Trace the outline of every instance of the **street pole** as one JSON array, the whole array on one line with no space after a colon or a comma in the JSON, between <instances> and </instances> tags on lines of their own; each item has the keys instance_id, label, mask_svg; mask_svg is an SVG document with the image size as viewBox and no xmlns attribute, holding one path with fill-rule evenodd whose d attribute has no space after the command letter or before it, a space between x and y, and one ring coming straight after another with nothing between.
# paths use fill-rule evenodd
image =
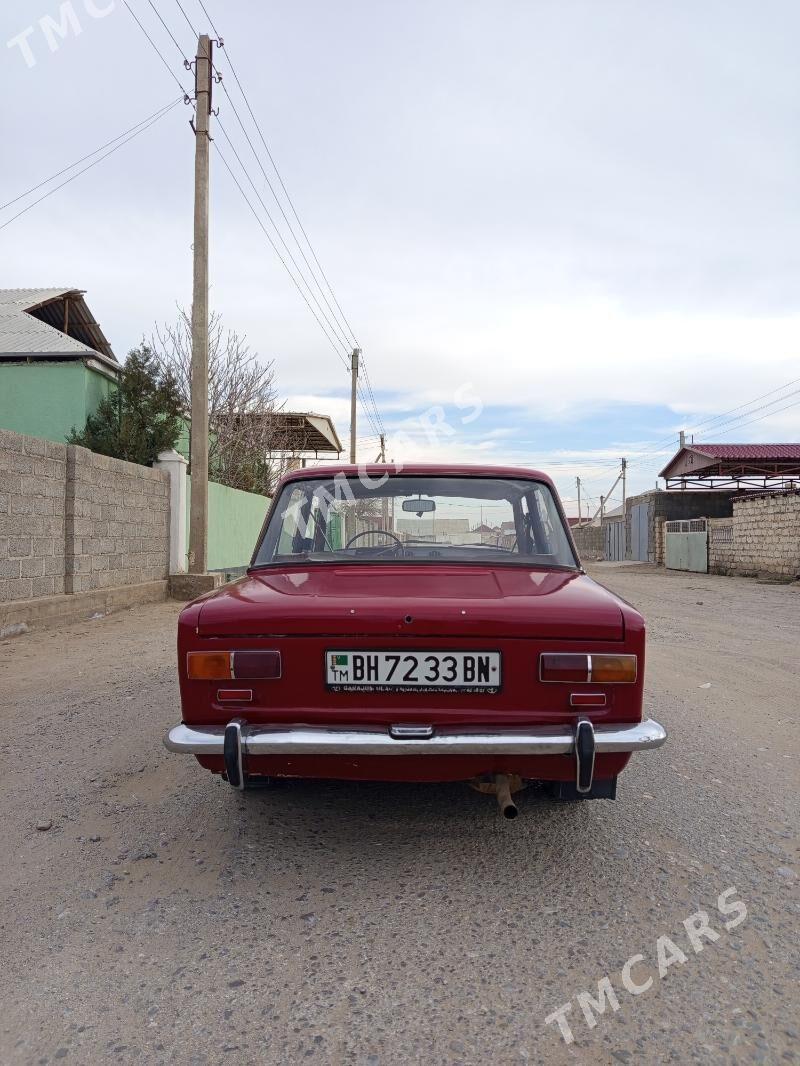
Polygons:
<instances>
[{"instance_id":1,"label":"street pole","mask_svg":"<svg viewBox=\"0 0 800 1066\"><path fill-rule=\"evenodd\" d=\"M626 504L626 481L627 459L623 457L621 460L622 467L621 468L622 490L622 510L624 516Z\"/></svg>"},{"instance_id":2,"label":"street pole","mask_svg":"<svg viewBox=\"0 0 800 1066\"><path fill-rule=\"evenodd\" d=\"M600 497L600 507L599 509L601 524L604 518L604 512L605 498L602 494Z\"/></svg>"},{"instance_id":3,"label":"street pole","mask_svg":"<svg viewBox=\"0 0 800 1066\"><path fill-rule=\"evenodd\" d=\"M351 357L351 406L350 429L350 463L354 465L356 462L356 450L357 388L360 349L357 348L353 350Z\"/></svg>"},{"instance_id":4,"label":"street pole","mask_svg":"<svg viewBox=\"0 0 800 1066\"><path fill-rule=\"evenodd\" d=\"M212 45L208 35L202 34L198 39L195 69L195 159L192 330L191 387L191 502L190 511L188 569L190 574L204 574L207 570L208 557L207 542L208 516L208 244L209 222L209 158L212 69Z\"/></svg>"},{"instance_id":5,"label":"street pole","mask_svg":"<svg viewBox=\"0 0 800 1066\"><path fill-rule=\"evenodd\" d=\"M382 498L382 527L385 531L389 529L389 502L388 497L384 495ZM386 463L385 448L385 435L380 433L380 463Z\"/></svg>"},{"instance_id":6,"label":"street pole","mask_svg":"<svg viewBox=\"0 0 800 1066\"><path fill-rule=\"evenodd\" d=\"M577 490L578 512L578 526L580 526L582 520L581 497L581 480L579 476L576 479Z\"/></svg>"}]
</instances>

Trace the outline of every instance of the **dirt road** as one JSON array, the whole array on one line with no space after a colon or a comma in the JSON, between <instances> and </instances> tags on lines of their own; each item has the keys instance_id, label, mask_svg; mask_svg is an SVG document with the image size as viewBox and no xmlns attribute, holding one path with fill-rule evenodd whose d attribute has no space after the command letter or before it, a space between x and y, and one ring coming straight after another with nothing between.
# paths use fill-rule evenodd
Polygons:
<instances>
[{"instance_id":1,"label":"dirt road","mask_svg":"<svg viewBox=\"0 0 800 1066\"><path fill-rule=\"evenodd\" d=\"M797 824L800 811L800 589L732 579L598 565L593 574L642 609L649 622L648 711L670 730L668 747L638 756L620 780L618 801L558 805L531 791L520 795L521 817L504 822L491 801L459 785L415 786L302 782L244 797L161 745L162 732L178 718L173 649L177 605L141 608L63 630L25 635L0 645L0 747L3 779L0 1058L1 1063L444 1063L791 1062L800 1059L800 979ZM577 998L607 976L614 996L590 1029ZM702 908L711 929L694 949L683 922ZM574 1038L568 1045L548 1015L569 1004L562 1016Z\"/></svg>"}]
</instances>

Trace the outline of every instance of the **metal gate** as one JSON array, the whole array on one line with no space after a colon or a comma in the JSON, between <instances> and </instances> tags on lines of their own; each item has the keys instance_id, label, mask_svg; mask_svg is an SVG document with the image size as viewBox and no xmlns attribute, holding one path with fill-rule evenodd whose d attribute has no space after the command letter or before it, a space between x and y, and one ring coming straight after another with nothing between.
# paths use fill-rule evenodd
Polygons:
<instances>
[{"instance_id":1,"label":"metal gate","mask_svg":"<svg viewBox=\"0 0 800 1066\"><path fill-rule=\"evenodd\" d=\"M706 519L671 520L665 523L665 564L666 568L703 573L708 573L708 531Z\"/></svg>"},{"instance_id":2,"label":"metal gate","mask_svg":"<svg viewBox=\"0 0 800 1066\"><path fill-rule=\"evenodd\" d=\"M609 521L604 524L605 532L605 560L620 561L625 559L625 523L623 519L619 521Z\"/></svg>"},{"instance_id":3,"label":"metal gate","mask_svg":"<svg viewBox=\"0 0 800 1066\"><path fill-rule=\"evenodd\" d=\"M649 516L649 507L647 503L633 505L630 510L631 518L631 559L643 561L650 561L650 552L649 533L650 529Z\"/></svg>"}]
</instances>

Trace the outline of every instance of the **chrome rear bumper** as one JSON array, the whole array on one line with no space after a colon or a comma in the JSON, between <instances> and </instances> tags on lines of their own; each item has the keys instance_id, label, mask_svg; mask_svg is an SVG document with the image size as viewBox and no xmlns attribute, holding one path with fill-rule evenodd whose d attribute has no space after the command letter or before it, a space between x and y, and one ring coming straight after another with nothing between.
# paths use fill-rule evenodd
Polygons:
<instances>
[{"instance_id":1,"label":"chrome rear bumper","mask_svg":"<svg viewBox=\"0 0 800 1066\"><path fill-rule=\"evenodd\" d=\"M519 730L460 732L443 731L417 738L408 737L409 726L393 726L388 729L318 728L249 725L239 718L224 726L199 729L181 724L170 729L163 742L169 751L197 755L225 755L230 778L238 778L243 788L247 756L272 755L394 756L499 755L531 756L548 755L575 755L578 763L578 777L584 787L590 787L595 754L630 752L656 748L665 742L667 734L660 724L651 719L631 724L594 726L584 719L576 726L556 726Z\"/></svg>"}]
</instances>

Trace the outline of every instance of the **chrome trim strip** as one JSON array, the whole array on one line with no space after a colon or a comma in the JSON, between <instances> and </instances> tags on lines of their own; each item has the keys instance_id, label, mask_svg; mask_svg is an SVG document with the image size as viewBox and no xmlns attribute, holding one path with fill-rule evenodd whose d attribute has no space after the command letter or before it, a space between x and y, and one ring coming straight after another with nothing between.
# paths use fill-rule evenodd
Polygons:
<instances>
[{"instance_id":1,"label":"chrome trim strip","mask_svg":"<svg viewBox=\"0 0 800 1066\"><path fill-rule=\"evenodd\" d=\"M574 753L574 727L570 725L518 730L510 729L490 732L458 733L439 732L427 740L393 738L387 730L369 730L245 725L242 731L243 748L246 755L436 755L558 755ZM648 719L640 723L595 726L595 741L597 754L643 750L661 747L667 736L665 729L654 720ZM164 741L166 748L173 752L200 755L220 755L223 750L224 726L196 729L181 723L169 730Z\"/></svg>"},{"instance_id":2,"label":"chrome trim strip","mask_svg":"<svg viewBox=\"0 0 800 1066\"><path fill-rule=\"evenodd\" d=\"M592 661L592 655L588 653L587 658L587 664L588 666L586 682L588 683L592 683L592 672L593 668Z\"/></svg>"}]
</instances>

